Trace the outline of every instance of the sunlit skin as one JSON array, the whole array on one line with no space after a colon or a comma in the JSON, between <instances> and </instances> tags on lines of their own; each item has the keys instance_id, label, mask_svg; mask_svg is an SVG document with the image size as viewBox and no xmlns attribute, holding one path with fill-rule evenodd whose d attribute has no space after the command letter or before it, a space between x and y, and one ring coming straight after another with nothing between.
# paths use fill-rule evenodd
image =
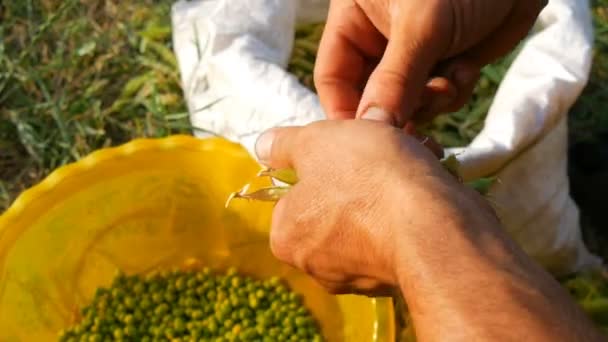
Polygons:
<instances>
[{"instance_id":1,"label":"sunlit skin","mask_svg":"<svg viewBox=\"0 0 608 342\"><path fill-rule=\"evenodd\" d=\"M438 114L456 110L463 106L470 97L482 67L511 51L530 30L540 11L547 3L542 0L512 0L500 1L478 0L332 0L324 33L321 41L315 69L315 85L329 119L363 117L384 121L401 127L409 120L425 121Z\"/></svg>"},{"instance_id":2,"label":"sunlit skin","mask_svg":"<svg viewBox=\"0 0 608 342\"><path fill-rule=\"evenodd\" d=\"M395 289L401 290L408 305L419 341L602 341L601 335L561 285L528 257L506 234L493 210L479 194L458 182L439 162L436 156L416 139L393 126L368 120L320 121L305 127L276 128L261 136L256 148L259 159L272 168L294 168L299 180L277 204L274 211L271 234L271 248L277 258L307 272L332 293L360 293L368 295L384 295Z\"/></svg>"}]
</instances>

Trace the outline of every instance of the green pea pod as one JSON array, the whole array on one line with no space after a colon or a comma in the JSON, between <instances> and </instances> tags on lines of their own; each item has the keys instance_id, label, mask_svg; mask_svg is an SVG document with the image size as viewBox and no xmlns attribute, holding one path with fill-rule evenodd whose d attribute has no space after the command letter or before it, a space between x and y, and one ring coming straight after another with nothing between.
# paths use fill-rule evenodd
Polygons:
<instances>
[{"instance_id":1,"label":"green pea pod","mask_svg":"<svg viewBox=\"0 0 608 342\"><path fill-rule=\"evenodd\" d=\"M298 181L298 179L295 171L291 169L266 169L259 172L257 176L260 177L270 177L275 179L281 182L291 185L295 185Z\"/></svg>"},{"instance_id":2,"label":"green pea pod","mask_svg":"<svg viewBox=\"0 0 608 342\"><path fill-rule=\"evenodd\" d=\"M231 194L228 199L225 206L228 207L232 200L237 199L243 199L260 201L273 202L277 202L289 191L290 187L268 187L260 189L251 193L246 192L248 185L242 191Z\"/></svg>"},{"instance_id":3,"label":"green pea pod","mask_svg":"<svg viewBox=\"0 0 608 342\"><path fill-rule=\"evenodd\" d=\"M496 181L497 179L494 177L488 177L486 178L480 178L476 180L467 183L467 185L471 187L477 191L484 196L487 195L491 187Z\"/></svg>"}]
</instances>

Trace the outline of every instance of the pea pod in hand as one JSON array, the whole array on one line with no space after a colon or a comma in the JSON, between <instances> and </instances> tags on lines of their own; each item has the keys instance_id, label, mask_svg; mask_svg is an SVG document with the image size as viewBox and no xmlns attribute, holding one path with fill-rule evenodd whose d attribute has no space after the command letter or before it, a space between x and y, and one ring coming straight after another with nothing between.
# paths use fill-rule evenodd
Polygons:
<instances>
[{"instance_id":1,"label":"pea pod in hand","mask_svg":"<svg viewBox=\"0 0 608 342\"><path fill-rule=\"evenodd\" d=\"M290 187L294 185L299 181L296 172L291 169L274 169L268 168L258 172L257 177L267 177L287 185L281 186L275 186L265 187L249 193L250 184L248 184L240 190L231 194L226 203L227 208L233 199L242 199L262 201L276 202L289 191ZM474 189L484 196L488 194L490 187L495 183L496 179L492 177L482 178L466 183L466 184ZM447 171L460 180L460 176L459 172L460 162L453 154L441 160L441 163Z\"/></svg>"},{"instance_id":2,"label":"pea pod in hand","mask_svg":"<svg viewBox=\"0 0 608 342\"><path fill-rule=\"evenodd\" d=\"M286 184L285 186L275 186L265 187L249 193L250 184L245 185L242 189L231 194L227 200L225 205L227 208L233 199L242 199L272 202L276 202L289 190L291 186L296 184L298 180L297 176L294 170L290 169L264 169L257 174L257 177L268 177L279 182Z\"/></svg>"}]
</instances>

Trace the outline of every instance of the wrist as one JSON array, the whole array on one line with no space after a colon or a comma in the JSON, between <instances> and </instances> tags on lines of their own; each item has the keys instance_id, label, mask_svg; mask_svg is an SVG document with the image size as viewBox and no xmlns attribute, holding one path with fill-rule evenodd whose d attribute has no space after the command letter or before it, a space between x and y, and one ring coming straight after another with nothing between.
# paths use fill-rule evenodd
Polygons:
<instances>
[{"instance_id":1,"label":"wrist","mask_svg":"<svg viewBox=\"0 0 608 342\"><path fill-rule=\"evenodd\" d=\"M581 327L589 327L584 316L557 282L547 273L530 259L506 234L497 220L490 214L477 207L475 198L471 201L459 197L458 205L447 208L425 227L426 232L416 231L412 234L400 234L398 250L395 261L398 283L406 301L420 340L503 340L520 339L525 331L537 341L549 341L575 334L565 329L553 327L569 325L563 319L575 317Z\"/></svg>"}]
</instances>

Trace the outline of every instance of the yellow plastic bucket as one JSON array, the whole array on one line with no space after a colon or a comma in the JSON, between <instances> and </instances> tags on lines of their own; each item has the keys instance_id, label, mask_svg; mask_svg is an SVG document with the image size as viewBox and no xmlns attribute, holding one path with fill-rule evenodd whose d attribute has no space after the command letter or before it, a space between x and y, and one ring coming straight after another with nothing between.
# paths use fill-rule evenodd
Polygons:
<instances>
[{"instance_id":1,"label":"yellow plastic bucket","mask_svg":"<svg viewBox=\"0 0 608 342\"><path fill-rule=\"evenodd\" d=\"M169 138L154 140L136 140L120 147L98 151L78 162L59 169L38 185L25 192L0 219L0 341L55 341L59 330L73 323L77 310L91 299L97 286L108 286L118 268L128 274L144 274L153 270L179 267L189 260L197 260L203 265L222 269L233 265L243 272L263 277L280 275L297 291L304 294L305 302L319 320L324 334L331 341L395 341L395 332L392 302L388 299L373 299L357 296L331 296L306 275L277 261L269 250L267 237L273 204L241 201L235 201L225 210L224 203L230 193L253 179L260 167L241 146L221 139L200 140L189 136L174 136Z\"/></svg>"}]
</instances>

